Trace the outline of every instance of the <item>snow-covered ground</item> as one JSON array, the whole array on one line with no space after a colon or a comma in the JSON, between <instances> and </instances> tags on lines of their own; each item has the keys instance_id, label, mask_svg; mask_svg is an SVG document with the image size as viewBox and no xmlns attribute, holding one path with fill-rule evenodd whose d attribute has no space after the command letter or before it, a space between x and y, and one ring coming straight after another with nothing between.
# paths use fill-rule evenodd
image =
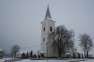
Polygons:
<instances>
[{"instance_id":1,"label":"snow-covered ground","mask_svg":"<svg viewBox=\"0 0 94 62\"><path fill-rule=\"evenodd\" d=\"M17 62L73 62L71 61L76 62L88 62L94 62L94 59L86 59L85 61L76 61L79 60L78 59L74 59L64 60L35 60L25 59L20 61L14 61Z\"/></svg>"},{"instance_id":2,"label":"snow-covered ground","mask_svg":"<svg viewBox=\"0 0 94 62\"><path fill-rule=\"evenodd\" d=\"M4 61L12 59L13 58L2 58L4 59L0 59L0 62L4 62Z\"/></svg>"},{"instance_id":3,"label":"snow-covered ground","mask_svg":"<svg viewBox=\"0 0 94 62\"><path fill-rule=\"evenodd\" d=\"M69 60L34 60L24 59L26 60L16 61L17 62L67 62Z\"/></svg>"},{"instance_id":4,"label":"snow-covered ground","mask_svg":"<svg viewBox=\"0 0 94 62\"><path fill-rule=\"evenodd\" d=\"M4 62L4 59L0 59L0 62Z\"/></svg>"},{"instance_id":5,"label":"snow-covered ground","mask_svg":"<svg viewBox=\"0 0 94 62\"><path fill-rule=\"evenodd\" d=\"M85 61L79 61L82 62L94 62L94 59L89 59Z\"/></svg>"},{"instance_id":6,"label":"snow-covered ground","mask_svg":"<svg viewBox=\"0 0 94 62\"><path fill-rule=\"evenodd\" d=\"M73 62L71 61L76 62L78 60L78 62L94 62L94 59L85 59L85 61L80 61L81 60L83 59L80 59L80 60L79 59L75 59L63 60L36 60L24 59L25 60L15 61L16 62ZM0 59L0 62L4 62L6 60L10 60L12 58L2 58L4 59Z\"/></svg>"}]
</instances>

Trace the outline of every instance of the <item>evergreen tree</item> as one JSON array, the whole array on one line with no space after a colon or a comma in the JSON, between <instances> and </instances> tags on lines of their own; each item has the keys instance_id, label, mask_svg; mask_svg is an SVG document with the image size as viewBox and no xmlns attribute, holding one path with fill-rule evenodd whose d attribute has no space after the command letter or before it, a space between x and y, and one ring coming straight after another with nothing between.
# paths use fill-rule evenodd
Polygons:
<instances>
[{"instance_id":1,"label":"evergreen tree","mask_svg":"<svg viewBox=\"0 0 94 62\"><path fill-rule=\"evenodd\" d=\"M27 60L28 58L28 53L27 51L26 58Z\"/></svg>"},{"instance_id":2,"label":"evergreen tree","mask_svg":"<svg viewBox=\"0 0 94 62\"><path fill-rule=\"evenodd\" d=\"M30 52L30 56L32 59L33 53L33 51Z\"/></svg>"},{"instance_id":3,"label":"evergreen tree","mask_svg":"<svg viewBox=\"0 0 94 62\"><path fill-rule=\"evenodd\" d=\"M25 53L22 53L22 59L25 59Z\"/></svg>"}]
</instances>

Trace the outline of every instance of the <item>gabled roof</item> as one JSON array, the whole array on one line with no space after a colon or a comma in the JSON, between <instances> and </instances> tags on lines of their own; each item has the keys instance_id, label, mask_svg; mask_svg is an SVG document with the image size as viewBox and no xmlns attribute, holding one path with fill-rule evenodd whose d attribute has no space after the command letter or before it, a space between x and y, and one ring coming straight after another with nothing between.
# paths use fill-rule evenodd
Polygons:
<instances>
[{"instance_id":1,"label":"gabled roof","mask_svg":"<svg viewBox=\"0 0 94 62\"><path fill-rule=\"evenodd\" d=\"M22 54L23 53L27 54L28 51L25 51L21 50L16 53L18 54Z\"/></svg>"}]
</instances>

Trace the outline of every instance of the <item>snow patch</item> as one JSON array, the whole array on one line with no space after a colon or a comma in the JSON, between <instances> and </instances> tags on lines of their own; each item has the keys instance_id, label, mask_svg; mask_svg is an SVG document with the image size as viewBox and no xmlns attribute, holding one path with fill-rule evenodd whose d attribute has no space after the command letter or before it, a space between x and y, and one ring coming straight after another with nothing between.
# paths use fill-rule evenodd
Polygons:
<instances>
[{"instance_id":1,"label":"snow patch","mask_svg":"<svg viewBox=\"0 0 94 62\"><path fill-rule=\"evenodd\" d=\"M5 62L7 60L13 59L11 58L2 58L4 59L0 59L0 62Z\"/></svg>"},{"instance_id":2,"label":"snow patch","mask_svg":"<svg viewBox=\"0 0 94 62\"><path fill-rule=\"evenodd\" d=\"M1 49L0 49L1 52L3 50Z\"/></svg>"}]
</instances>

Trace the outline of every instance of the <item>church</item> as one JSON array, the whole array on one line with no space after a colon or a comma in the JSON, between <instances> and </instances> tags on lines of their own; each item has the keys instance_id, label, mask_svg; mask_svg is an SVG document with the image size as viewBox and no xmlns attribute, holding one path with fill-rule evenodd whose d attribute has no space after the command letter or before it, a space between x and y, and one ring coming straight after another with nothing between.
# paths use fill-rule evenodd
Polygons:
<instances>
[{"instance_id":1,"label":"church","mask_svg":"<svg viewBox=\"0 0 94 62\"><path fill-rule=\"evenodd\" d=\"M45 57L58 57L57 51L58 50L54 49L54 46L52 46L53 41L49 38L49 34L55 30L55 22L56 21L52 20L49 8L49 5L47 8L46 14L44 19L41 23L41 50L44 54ZM68 54L72 56L73 54L73 50L71 49L72 50L67 50L67 53L65 54ZM63 56L63 55L62 54L62 56Z\"/></svg>"}]
</instances>

